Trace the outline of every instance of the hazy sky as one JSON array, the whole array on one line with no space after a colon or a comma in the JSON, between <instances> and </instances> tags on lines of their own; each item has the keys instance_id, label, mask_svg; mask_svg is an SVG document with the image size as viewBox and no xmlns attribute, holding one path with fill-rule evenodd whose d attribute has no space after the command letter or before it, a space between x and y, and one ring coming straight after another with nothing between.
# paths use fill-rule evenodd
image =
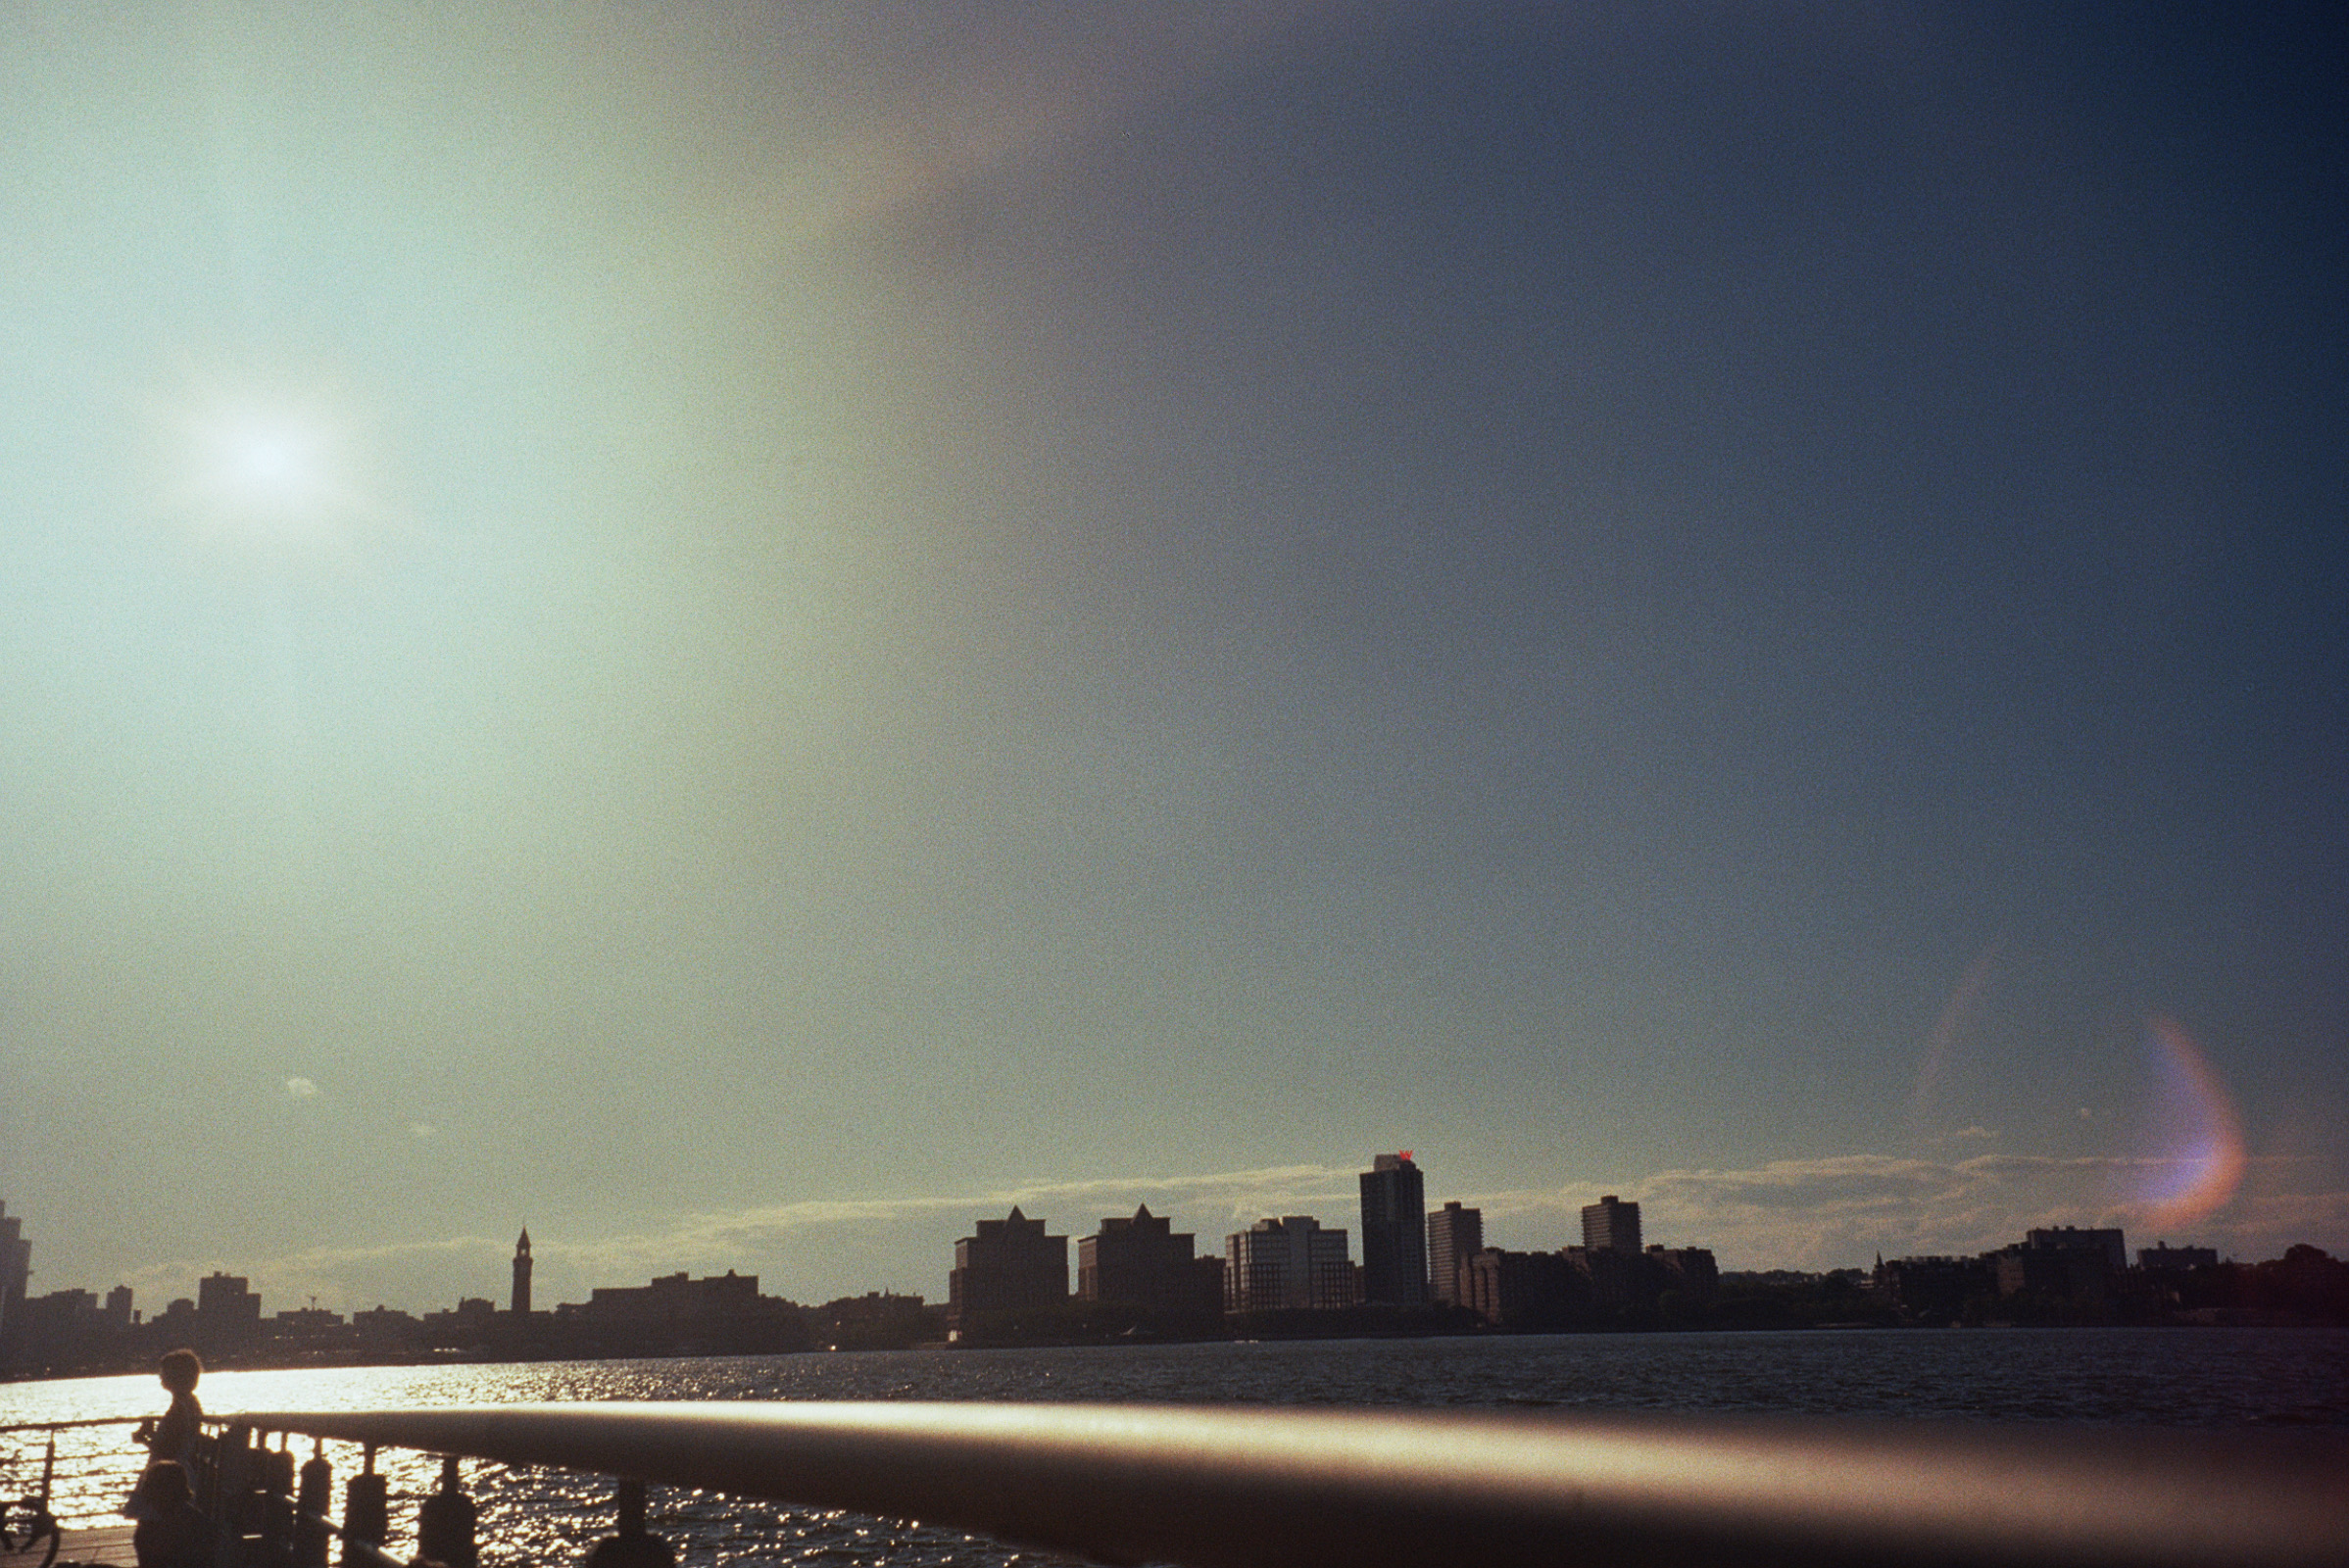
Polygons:
<instances>
[{"instance_id":1,"label":"hazy sky","mask_svg":"<svg viewBox=\"0 0 2349 1568\"><path fill-rule=\"evenodd\" d=\"M1649 1237L1754 1268L1985 1248L2062 1221L2268 1257L2293 1240L2349 1251L2349 56L2338 7L1018 5L8 5L0 44L0 1189L34 1244L35 1291L132 1283L151 1311L214 1267L251 1275L271 1308L504 1297L506 1250L530 1226L544 1302L676 1270L742 1269L800 1300L887 1286L942 1297L954 1239L1016 1200L1075 1237L1145 1200L1206 1242L1268 1212L1355 1226L1352 1171L1404 1148L1505 1247L1558 1247L1601 1191L1643 1200Z\"/></svg>"}]
</instances>

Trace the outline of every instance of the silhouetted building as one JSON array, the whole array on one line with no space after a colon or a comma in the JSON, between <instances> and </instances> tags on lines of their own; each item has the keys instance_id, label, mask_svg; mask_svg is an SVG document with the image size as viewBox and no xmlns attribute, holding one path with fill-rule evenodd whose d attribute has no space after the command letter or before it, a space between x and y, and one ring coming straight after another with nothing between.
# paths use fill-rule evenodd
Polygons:
<instances>
[{"instance_id":1,"label":"silhouetted building","mask_svg":"<svg viewBox=\"0 0 2349 1568\"><path fill-rule=\"evenodd\" d=\"M958 1332L973 1314L1024 1310L1054 1305L1069 1298L1067 1237L1047 1235L1045 1220L1026 1218L1016 1204L1004 1220L977 1220L973 1236L956 1241L954 1266L950 1275L949 1328Z\"/></svg>"},{"instance_id":2,"label":"silhouetted building","mask_svg":"<svg viewBox=\"0 0 2349 1568\"><path fill-rule=\"evenodd\" d=\"M1878 1295L1910 1316L1927 1322L1945 1323L1959 1318L1969 1298L1986 1295L1997 1289L1993 1267L1985 1258L1932 1255L1879 1262L1873 1276Z\"/></svg>"},{"instance_id":3,"label":"silhouetted building","mask_svg":"<svg viewBox=\"0 0 2349 1568\"><path fill-rule=\"evenodd\" d=\"M532 1311L532 1280L533 1264L530 1239L526 1227L520 1232L513 1259L512 1275L511 1310L516 1317L527 1317Z\"/></svg>"},{"instance_id":4,"label":"silhouetted building","mask_svg":"<svg viewBox=\"0 0 2349 1568\"><path fill-rule=\"evenodd\" d=\"M343 1318L329 1309L306 1307L280 1311L269 1319L272 1340L278 1348L291 1350L318 1350L336 1348L351 1341Z\"/></svg>"},{"instance_id":5,"label":"silhouetted building","mask_svg":"<svg viewBox=\"0 0 2349 1568\"><path fill-rule=\"evenodd\" d=\"M743 1276L730 1269L725 1275L692 1279L686 1272L656 1278L644 1287L594 1288L587 1303L558 1307L559 1312L589 1320L640 1321L649 1319L666 1322L747 1315L759 1309L758 1276Z\"/></svg>"},{"instance_id":6,"label":"silhouetted building","mask_svg":"<svg viewBox=\"0 0 2349 1568\"><path fill-rule=\"evenodd\" d=\"M200 1317L222 1323L258 1323L261 1315L261 1299L249 1287L248 1279L216 1271L199 1281L196 1306Z\"/></svg>"},{"instance_id":7,"label":"silhouetted building","mask_svg":"<svg viewBox=\"0 0 2349 1568\"><path fill-rule=\"evenodd\" d=\"M1493 1327L1522 1332L1546 1331L1564 1327L1577 1306L1590 1298L1589 1282L1561 1252L1516 1252L1499 1249L1481 1249L1469 1258L1461 1276L1467 1293L1463 1303Z\"/></svg>"},{"instance_id":8,"label":"silhouetted building","mask_svg":"<svg viewBox=\"0 0 2349 1568\"><path fill-rule=\"evenodd\" d=\"M841 1350L900 1348L944 1338L944 1308L929 1308L921 1296L872 1292L860 1297L840 1298L806 1312L820 1343Z\"/></svg>"},{"instance_id":9,"label":"silhouetted building","mask_svg":"<svg viewBox=\"0 0 2349 1568\"><path fill-rule=\"evenodd\" d=\"M29 1278L29 1242L22 1235L22 1218L7 1216L5 1202L0 1200L0 1336L7 1333L19 1305L26 1298Z\"/></svg>"},{"instance_id":10,"label":"silhouetted building","mask_svg":"<svg viewBox=\"0 0 2349 1568\"><path fill-rule=\"evenodd\" d=\"M2172 1248L2165 1242L2148 1248L2140 1248L2137 1254L2138 1268L2153 1272L2182 1271L2200 1267L2215 1267L2220 1262L2216 1249L2185 1247Z\"/></svg>"},{"instance_id":11,"label":"silhouetted building","mask_svg":"<svg viewBox=\"0 0 2349 1568\"><path fill-rule=\"evenodd\" d=\"M1427 1245L1432 1298L1446 1304L1471 1304L1462 1274L1470 1259L1483 1249L1481 1210L1450 1200L1427 1215Z\"/></svg>"},{"instance_id":12,"label":"silhouetted building","mask_svg":"<svg viewBox=\"0 0 2349 1568\"><path fill-rule=\"evenodd\" d=\"M351 1319L355 1339L365 1348L389 1351L410 1349L421 1343L422 1322L411 1313L378 1304L375 1308L354 1312Z\"/></svg>"},{"instance_id":13,"label":"silhouetted building","mask_svg":"<svg viewBox=\"0 0 2349 1568\"><path fill-rule=\"evenodd\" d=\"M1358 1176L1363 1232L1362 1292L1365 1300L1399 1305L1423 1305L1428 1296L1428 1267L1423 1176L1407 1153L1375 1155L1372 1169Z\"/></svg>"},{"instance_id":14,"label":"silhouetted building","mask_svg":"<svg viewBox=\"0 0 2349 1568\"><path fill-rule=\"evenodd\" d=\"M217 1271L199 1280L193 1347L209 1353L225 1353L243 1349L259 1339L262 1314L262 1298L249 1289L249 1279Z\"/></svg>"},{"instance_id":15,"label":"silhouetted building","mask_svg":"<svg viewBox=\"0 0 2349 1568\"><path fill-rule=\"evenodd\" d=\"M8 1360L24 1368L42 1367L58 1375L78 1370L109 1369L132 1357L130 1293L126 1287L117 1287L103 1301L88 1290L71 1289L22 1298L13 1303L8 1328Z\"/></svg>"},{"instance_id":16,"label":"silhouetted building","mask_svg":"<svg viewBox=\"0 0 2349 1568\"><path fill-rule=\"evenodd\" d=\"M95 1322L98 1316L98 1299L93 1293L82 1289L66 1289L27 1298L22 1303L24 1328L28 1332L58 1334L83 1329Z\"/></svg>"},{"instance_id":17,"label":"silhouetted building","mask_svg":"<svg viewBox=\"0 0 2349 1568\"><path fill-rule=\"evenodd\" d=\"M445 1327L426 1319L426 1340L458 1332L495 1350L520 1347L536 1354L590 1355L653 1355L776 1353L807 1348L809 1333L800 1309L784 1299L759 1295L758 1276L733 1271L697 1279L682 1271L638 1287L593 1288L586 1303L559 1303L549 1312L521 1316L492 1311L479 1323L461 1322ZM473 1303L461 1304L461 1317Z\"/></svg>"},{"instance_id":18,"label":"silhouetted building","mask_svg":"<svg viewBox=\"0 0 2349 1568\"><path fill-rule=\"evenodd\" d=\"M1328 1310L1357 1305L1359 1291L1344 1229L1323 1229L1311 1215L1260 1219L1249 1230L1229 1235L1224 1275L1225 1308L1229 1312L1294 1309Z\"/></svg>"},{"instance_id":19,"label":"silhouetted building","mask_svg":"<svg viewBox=\"0 0 2349 1568\"><path fill-rule=\"evenodd\" d=\"M1622 1251L1608 1248L1570 1247L1562 1250L1560 1254L1584 1281L1588 1297L1599 1309L1617 1314L1652 1302L1660 1287L1648 1259L1642 1253Z\"/></svg>"},{"instance_id":20,"label":"silhouetted building","mask_svg":"<svg viewBox=\"0 0 2349 1568\"><path fill-rule=\"evenodd\" d=\"M1614 1195L1605 1195L1595 1204L1586 1205L1581 1211L1585 1250L1639 1254L1641 1250L1640 1209L1637 1202L1624 1202Z\"/></svg>"},{"instance_id":21,"label":"silhouetted building","mask_svg":"<svg viewBox=\"0 0 2349 1568\"><path fill-rule=\"evenodd\" d=\"M1193 1233L1172 1233L1169 1219L1151 1214L1145 1203L1130 1218L1104 1217L1099 1234L1078 1241L1078 1296L1085 1300L1146 1307L1169 1312L1216 1314L1222 1306L1221 1260L1196 1257Z\"/></svg>"},{"instance_id":22,"label":"silhouetted building","mask_svg":"<svg viewBox=\"0 0 2349 1568\"><path fill-rule=\"evenodd\" d=\"M425 1313L420 1320L419 1331L422 1343L436 1348L479 1351L496 1341L499 1314L494 1302L487 1298L462 1298L455 1309L444 1309Z\"/></svg>"},{"instance_id":23,"label":"silhouetted building","mask_svg":"<svg viewBox=\"0 0 2349 1568\"><path fill-rule=\"evenodd\" d=\"M2120 1272L2111 1265L2109 1251L2099 1243L2074 1247L2027 1246L2006 1249L1988 1256L2000 1297L2033 1296L2045 1301L2089 1311L2103 1311L2113 1300Z\"/></svg>"},{"instance_id":24,"label":"silhouetted building","mask_svg":"<svg viewBox=\"0 0 2349 1568\"><path fill-rule=\"evenodd\" d=\"M1660 1245L1649 1245L1644 1253L1659 1289L1677 1291L1693 1299L1709 1299L1717 1291L1719 1276L1717 1261L1709 1250L1700 1248L1668 1249Z\"/></svg>"},{"instance_id":25,"label":"silhouetted building","mask_svg":"<svg viewBox=\"0 0 2349 1568\"><path fill-rule=\"evenodd\" d=\"M2093 1250L2101 1253L2110 1269L2118 1273L2127 1266L2124 1233L2121 1229L2084 1229L2066 1226L2027 1231L2025 1245L2028 1250L2058 1251Z\"/></svg>"}]
</instances>

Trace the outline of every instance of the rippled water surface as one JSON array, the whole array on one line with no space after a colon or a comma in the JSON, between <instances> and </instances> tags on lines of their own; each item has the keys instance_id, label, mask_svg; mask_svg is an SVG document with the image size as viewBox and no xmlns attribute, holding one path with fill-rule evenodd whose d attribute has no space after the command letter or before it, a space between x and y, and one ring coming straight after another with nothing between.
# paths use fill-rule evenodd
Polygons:
<instances>
[{"instance_id":1,"label":"rippled water surface","mask_svg":"<svg viewBox=\"0 0 2349 1568\"><path fill-rule=\"evenodd\" d=\"M1878 1417L2241 1427L2286 1425L2349 1426L2349 1330L2072 1330L1955 1333L1824 1332L1789 1334L1592 1336L855 1353L681 1360L210 1373L199 1391L207 1410L372 1408L556 1399L894 1399L1221 1401L1851 1415ZM656 1524L689 1568L775 1562L911 1568L1044 1560L946 1531L697 1494L655 1492ZM608 1481L484 1463L466 1466L467 1482L481 1507L483 1558L493 1568L570 1563L612 1527ZM0 1425L151 1415L165 1402L153 1378L112 1378L0 1386ZM57 1511L70 1522L110 1520L136 1468L125 1426L59 1434ZM438 1469L422 1456L387 1453L396 1527L409 1527ZM0 1449L0 1495L23 1496L39 1485L39 1445L13 1437ZM339 1482L357 1466L357 1450L328 1444Z\"/></svg>"}]
</instances>

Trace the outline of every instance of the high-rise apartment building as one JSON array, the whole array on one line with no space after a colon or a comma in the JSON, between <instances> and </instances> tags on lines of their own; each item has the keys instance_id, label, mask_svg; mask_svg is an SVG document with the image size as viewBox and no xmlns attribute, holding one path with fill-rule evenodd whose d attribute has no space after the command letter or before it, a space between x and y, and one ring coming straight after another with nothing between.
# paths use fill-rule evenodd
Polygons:
<instances>
[{"instance_id":1,"label":"high-rise apartment building","mask_svg":"<svg viewBox=\"0 0 2349 1568\"><path fill-rule=\"evenodd\" d=\"M1468 1304L1469 1297L1462 1270L1483 1247L1481 1209L1463 1206L1458 1200L1451 1200L1427 1215L1427 1248L1429 1260L1431 1295L1435 1300L1447 1304Z\"/></svg>"},{"instance_id":2,"label":"high-rise apartment building","mask_svg":"<svg viewBox=\"0 0 2349 1568\"><path fill-rule=\"evenodd\" d=\"M240 1327L259 1324L261 1313L261 1298L249 1289L249 1279L217 1271L200 1280L198 1285L197 1309L199 1316L218 1325Z\"/></svg>"},{"instance_id":3,"label":"high-rise apartment building","mask_svg":"<svg viewBox=\"0 0 2349 1568\"><path fill-rule=\"evenodd\" d=\"M1376 1155L1372 1169L1359 1175L1363 1242L1363 1294L1365 1300L1399 1305L1420 1305L1428 1299L1428 1265L1423 1177L1408 1153Z\"/></svg>"},{"instance_id":4,"label":"high-rise apartment building","mask_svg":"<svg viewBox=\"0 0 2349 1568\"><path fill-rule=\"evenodd\" d=\"M1169 1219L1151 1214L1145 1203L1131 1217L1104 1217L1100 1233L1078 1241L1078 1297L1085 1300L1147 1307L1165 1311L1216 1313L1222 1306L1221 1259L1195 1256L1195 1236L1190 1233L1172 1233Z\"/></svg>"},{"instance_id":5,"label":"high-rise apartment building","mask_svg":"<svg viewBox=\"0 0 2349 1568\"><path fill-rule=\"evenodd\" d=\"M1003 1220L977 1220L974 1236L956 1241L954 1266L950 1275L948 1326L958 1334L971 1314L1051 1306L1068 1299L1068 1237L1046 1235L1046 1221L1027 1218L1016 1205Z\"/></svg>"},{"instance_id":6,"label":"high-rise apartment building","mask_svg":"<svg viewBox=\"0 0 2349 1568\"><path fill-rule=\"evenodd\" d=\"M1605 1195L1594 1204L1587 1205L1581 1210L1585 1248L1590 1250L1639 1254L1642 1251L1639 1203L1622 1201L1614 1195Z\"/></svg>"},{"instance_id":7,"label":"high-rise apartment building","mask_svg":"<svg viewBox=\"0 0 2349 1568\"><path fill-rule=\"evenodd\" d=\"M2127 1253L2124 1231L2120 1229L2084 1229L2068 1226L2027 1230L2025 1247L2030 1250L2064 1251L2087 1250L2100 1253L2110 1269L2119 1272L2127 1268Z\"/></svg>"},{"instance_id":8,"label":"high-rise apartment building","mask_svg":"<svg viewBox=\"0 0 2349 1568\"><path fill-rule=\"evenodd\" d=\"M1469 1254L1461 1269L1462 1302L1495 1327L1525 1331L1546 1331L1565 1327L1570 1314L1587 1291L1568 1256L1556 1252L1527 1253L1488 1248Z\"/></svg>"},{"instance_id":9,"label":"high-rise apartment building","mask_svg":"<svg viewBox=\"0 0 2349 1568\"><path fill-rule=\"evenodd\" d=\"M249 1289L249 1278L217 1271L199 1280L191 1341L192 1348L209 1355L240 1349L260 1336L262 1316L262 1298Z\"/></svg>"},{"instance_id":10,"label":"high-rise apartment building","mask_svg":"<svg viewBox=\"0 0 2349 1568\"><path fill-rule=\"evenodd\" d=\"M1328 1310L1357 1303L1357 1289L1345 1229L1323 1229L1311 1215L1260 1219L1249 1230L1229 1235L1224 1274L1225 1307L1230 1312L1293 1309Z\"/></svg>"}]
</instances>

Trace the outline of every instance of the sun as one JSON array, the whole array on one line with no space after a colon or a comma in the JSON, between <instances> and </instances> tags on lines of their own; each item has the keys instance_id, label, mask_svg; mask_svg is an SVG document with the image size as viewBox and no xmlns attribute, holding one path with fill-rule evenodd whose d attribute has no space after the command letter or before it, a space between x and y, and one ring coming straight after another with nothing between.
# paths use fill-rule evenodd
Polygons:
<instances>
[{"instance_id":1,"label":"sun","mask_svg":"<svg viewBox=\"0 0 2349 1568\"><path fill-rule=\"evenodd\" d=\"M211 469L202 482L220 501L264 512L294 514L320 509L330 503L334 488L330 433L316 420L288 411L241 411L203 432Z\"/></svg>"},{"instance_id":2,"label":"sun","mask_svg":"<svg viewBox=\"0 0 2349 1568\"><path fill-rule=\"evenodd\" d=\"M213 387L188 398L164 420L170 434L164 487L166 509L216 542L280 546L349 543L354 530L381 511L362 474L367 465L358 425L330 397L314 394L222 391Z\"/></svg>"}]
</instances>

